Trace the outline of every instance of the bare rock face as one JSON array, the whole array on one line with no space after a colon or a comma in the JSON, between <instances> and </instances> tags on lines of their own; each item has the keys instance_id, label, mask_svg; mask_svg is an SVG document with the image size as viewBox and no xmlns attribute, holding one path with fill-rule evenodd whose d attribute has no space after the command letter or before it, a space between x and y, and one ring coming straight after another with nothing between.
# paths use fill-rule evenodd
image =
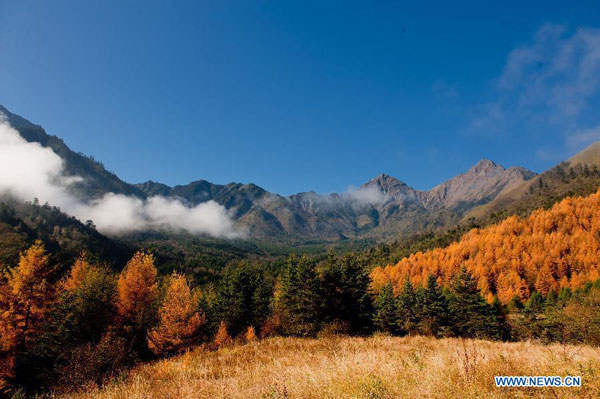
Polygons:
<instances>
[{"instance_id":1,"label":"bare rock face","mask_svg":"<svg viewBox=\"0 0 600 399\"><path fill-rule=\"evenodd\" d=\"M483 159L466 172L455 177L435 187L427 192L423 199L423 203L426 208L432 210L454 207L464 203L481 203L491 200L505 190L508 190L534 177L536 174L521 167L512 167L507 169L487 159Z\"/></svg>"}]
</instances>

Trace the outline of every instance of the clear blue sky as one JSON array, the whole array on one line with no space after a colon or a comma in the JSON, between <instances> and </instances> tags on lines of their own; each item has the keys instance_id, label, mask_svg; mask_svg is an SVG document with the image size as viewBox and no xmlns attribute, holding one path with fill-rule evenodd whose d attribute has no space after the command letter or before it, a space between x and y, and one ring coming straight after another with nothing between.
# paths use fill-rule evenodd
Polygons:
<instances>
[{"instance_id":1,"label":"clear blue sky","mask_svg":"<svg viewBox=\"0 0 600 399\"><path fill-rule=\"evenodd\" d=\"M0 0L0 103L64 139L71 148L94 156L129 183L151 179L173 185L203 178L216 183L252 182L281 194L312 190L325 193L357 186L379 173L388 173L419 189L426 189L468 168L484 156L505 166L520 165L539 172L600 137L600 1L482 2L252 1L46 1Z\"/></svg>"}]
</instances>

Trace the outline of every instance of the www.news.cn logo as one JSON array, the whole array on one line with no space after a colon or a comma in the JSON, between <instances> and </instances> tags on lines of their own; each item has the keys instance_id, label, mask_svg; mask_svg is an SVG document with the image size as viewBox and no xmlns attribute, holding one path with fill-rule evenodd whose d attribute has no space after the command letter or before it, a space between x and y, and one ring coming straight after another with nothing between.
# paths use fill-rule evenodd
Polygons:
<instances>
[{"instance_id":1,"label":"www.news.cn logo","mask_svg":"<svg viewBox=\"0 0 600 399\"><path fill-rule=\"evenodd\" d=\"M495 382L497 387L581 387L581 376L568 376L564 377L556 376L495 376Z\"/></svg>"}]
</instances>

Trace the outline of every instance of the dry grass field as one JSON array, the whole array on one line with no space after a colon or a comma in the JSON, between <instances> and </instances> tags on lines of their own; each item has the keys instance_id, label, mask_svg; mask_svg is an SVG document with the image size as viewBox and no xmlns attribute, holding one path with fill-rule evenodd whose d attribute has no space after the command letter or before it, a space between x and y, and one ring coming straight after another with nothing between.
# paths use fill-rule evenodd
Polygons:
<instances>
[{"instance_id":1,"label":"dry grass field","mask_svg":"<svg viewBox=\"0 0 600 399\"><path fill-rule=\"evenodd\" d=\"M62 397L94 399L142 399L165 398L205 399L223 398L240 399L263 398L284 399L359 398L372 399L399 398L600 398L600 350L588 346L543 345L531 343L504 343L473 340L376 336L368 338L337 337L317 339L275 338L213 351L199 349L176 358L139 366L121 379L113 382L99 390L91 388L81 393ZM581 375L582 388L495 388L494 375Z\"/></svg>"}]
</instances>

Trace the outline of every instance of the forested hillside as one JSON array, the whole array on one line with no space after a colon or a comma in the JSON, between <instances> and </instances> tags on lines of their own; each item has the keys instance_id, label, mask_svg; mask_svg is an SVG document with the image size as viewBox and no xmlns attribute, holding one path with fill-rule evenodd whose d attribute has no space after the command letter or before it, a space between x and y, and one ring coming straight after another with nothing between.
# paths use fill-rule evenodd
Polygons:
<instances>
[{"instance_id":1,"label":"forested hillside","mask_svg":"<svg viewBox=\"0 0 600 399\"><path fill-rule=\"evenodd\" d=\"M506 304L515 296L526 301L534 290L544 295L552 291L557 292L563 288L578 289L588 281L594 281L599 278L600 250L600 191L585 198L570 197L558 203L548 210L538 209L525 219L513 216L495 225L481 229L473 229L456 242L445 248L439 248L410 255L394 265L374 269L371 273L376 289L390 283L399 291L408 277L414 285L423 285L429 276L434 275L442 285L448 285L464 266L477 280L478 287L489 302L496 294L501 302Z\"/></svg>"}]
</instances>

